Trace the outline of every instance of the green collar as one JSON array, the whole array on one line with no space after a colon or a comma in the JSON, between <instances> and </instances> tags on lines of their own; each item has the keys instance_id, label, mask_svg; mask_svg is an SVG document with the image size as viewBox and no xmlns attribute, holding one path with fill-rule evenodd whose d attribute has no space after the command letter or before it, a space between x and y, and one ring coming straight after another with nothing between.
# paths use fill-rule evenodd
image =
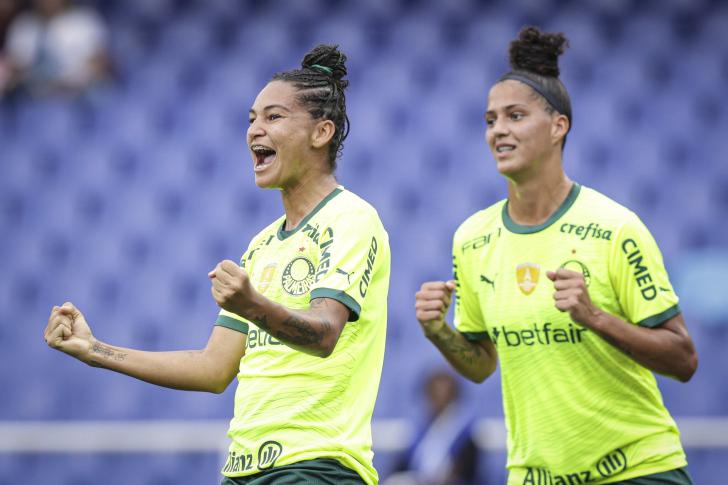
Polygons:
<instances>
[{"instance_id":1,"label":"green collar","mask_svg":"<svg viewBox=\"0 0 728 485\"><path fill-rule=\"evenodd\" d=\"M285 218L279 229L277 235L279 240L284 240L294 234L300 229L305 226L308 221L327 204L330 200L343 191L342 187L337 187L332 192L322 199L312 211L308 213L300 223L294 228L290 230L284 230L285 224Z\"/></svg>"},{"instance_id":2,"label":"green collar","mask_svg":"<svg viewBox=\"0 0 728 485\"><path fill-rule=\"evenodd\" d=\"M522 225L514 222L508 213L508 200L504 203L502 211L502 217L505 227L510 231L517 234L530 234L542 231L554 223L572 206L581 190L580 184L574 182L567 197L557 210L544 222L538 225Z\"/></svg>"}]
</instances>

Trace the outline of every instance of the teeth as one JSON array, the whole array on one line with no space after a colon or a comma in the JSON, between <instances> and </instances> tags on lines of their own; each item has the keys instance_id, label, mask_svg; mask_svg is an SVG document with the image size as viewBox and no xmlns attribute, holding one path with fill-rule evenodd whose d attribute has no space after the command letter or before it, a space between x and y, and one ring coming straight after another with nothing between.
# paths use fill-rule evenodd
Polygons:
<instances>
[{"instance_id":1,"label":"teeth","mask_svg":"<svg viewBox=\"0 0 728 485\"><path fill-rule=\"evenodd\" d=\"M251 150L256 153L263 154L269 154L274 153L276 152L272 149L268 147L260 145L253 145L252 147L251 145Z\"/></svg>"},{"instance_id":2,"label":"teeth","mask_svg":"<svg viewBox=\"0 0 728 485\"><path fill-rule=\"evenodd\" d=\"M506 145L508 146L501 146L497 148L497 152L501 153L504 152L511 151L515 149L515 147L510 145Z\"/></svg>"}]
</instances>

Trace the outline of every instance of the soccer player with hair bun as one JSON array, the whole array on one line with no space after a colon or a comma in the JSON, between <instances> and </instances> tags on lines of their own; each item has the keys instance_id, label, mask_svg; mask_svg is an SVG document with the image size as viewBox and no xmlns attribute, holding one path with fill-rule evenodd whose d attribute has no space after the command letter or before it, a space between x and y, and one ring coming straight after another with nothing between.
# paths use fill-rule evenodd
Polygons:
<instances>
[{"instance_id":1,"label":"soccer player with hair bun","mask_svg":"<svg viewBox=\"0 0 728 485\"><path fill-rule=\"evenodd\" d=\"M508 485L619 484L641 485L692 484L676 424L664 406L653 372L687 382L697 369L697 356L656 242L637 215L597 191L570 180L563 170L562 152L572 121L571 100L559 77L558 59L567 46L566 36L524 27L510 47L511 71L500 77L489 91L486 114L486 140L508 187L508 198L470 216L456 231L453 242L454 280L425 282L416 296L416 316L426 336L457 371L478 383L493 373L500 360L504 412L508 433ZM456 296L454 329L444 320L454 291Z\"/></svg>"},{"instance_id":2,"label":"soccer player with hair bun","mask_svg":"<svg viewBox=\"0 0 728 485\"><path fill-rule=\"evenodd\" d=\"M371 420L381 374L385 342L390 260L388 236L374 207L339 185L333 172L349 127L345 99L346 56L334 45L319 45L306 55L299 69L279 73L261 90L251 108L247 136L256 186L280 190L285 213L255 236L239 262L223 260L209 273L212 295L221 309L206 347L199 351L149 352L112 346L94 338L83 314L69 302L53 309L44 334L47 344L93 366L107 368L163 387L222 393L236 376L239 382L228 434L232 440L223 470L223 485L269 485L282 483L375 484L379 480L372 463Z\"/></svg>"}]
</instances>

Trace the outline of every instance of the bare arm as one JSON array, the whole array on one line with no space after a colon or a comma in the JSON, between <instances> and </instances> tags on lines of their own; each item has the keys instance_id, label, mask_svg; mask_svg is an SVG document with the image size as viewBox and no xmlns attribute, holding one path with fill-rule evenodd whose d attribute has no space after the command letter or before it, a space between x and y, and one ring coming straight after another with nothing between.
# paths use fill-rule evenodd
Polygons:
<instances>
[{"instance_id":1,"label":"bare arm","mask_svg":"<svg viewBox=\"0 0 728 485\"><path fill-rule=\"evenodd\" d=\"M488 339L478 342L472 342L468 340L459 332L450 327L445 320L445 316L451 303L452 293L455 286L453 281L447 282L427 282L423 284L420 291L416 295L416 314L425 335L440 351L452 366L463 376L475 382L482 382L495 371L497 364L497 352L493 343Z\"/></svg>"},{"instance_id":2,"label":"bare arm","mask_svg":"<svg viewBox=\"0 0 728 485\"><path fill-rule=\"evenodd\" d=\"M453 367L463 376L474 382L482 382L495 371L497 364L497 352L493 343L488 339L476 342L469 341L462 334L445 323L436 333L425 336L434 344Z\"/></svg>"},{"instance_id":3,"label":"bare arm","mask_svg":"<svg viewBox=\"0 0 728 485\"><path fill-rule=\"evenodd\" d=\"M61 307L54 307L45 331L45 339L49 346L69 354L87 364L121 373L157 385L169 388L220 393L224 391L237 373L240 361L245 351L246 335L224 327L215 326L205 348L200 350L161 352L151 352L113 346L97 340L92 334L83 314L70 303L66 303Z\"/></svg>"},{"instance_id":4,"label":"bare arm","mask_svg":"<svg viewBox=\"0 0 728 485\"><path fill-rule=\"evenodd\" d=\"M640 364L655 372L675 378L683 382L689 381L697 368L697 355L692 341L687 331L682 314L676 315L664 323L654 328L642 327L628 323L615 316L602 311L598 309L590 328L596 333Z\"/></svg>"},{"instance_id":5,"label":"bare arm","mask_svg":"<svg viewBox=\"0 0 728 485\"><path fill-rule=\"evenodd\" d=\"M348 308L337 300L326 298L313 299L308 310L293 310L268 299L253 288L246 272L232 261L222 261L209 275L212 280L212 294L219 305L226 310L248 319L287 345L302 352L321 357L328 357L333 352L342 331L348 320L350 312Z\"/></svg>"},{"instance_id":6,"label":"bare arm","mask_svg":"<svg viewBox=\"0 0 728 485\"><path fill-rule=\"evenodd\" d=\"M695 348L686 328L682 313L653 328L642 327L627 322L596 307L591 301L582 274L564 269L560 269L556 272L547 272L548 277L553 281L556 291L554 295L556 306L559 310L569 312L573 321L590 329L626 354L638 363L655 372L673 377L683 382L689 381L697 368L697 356Z\"/></svg>"}]
</instances>

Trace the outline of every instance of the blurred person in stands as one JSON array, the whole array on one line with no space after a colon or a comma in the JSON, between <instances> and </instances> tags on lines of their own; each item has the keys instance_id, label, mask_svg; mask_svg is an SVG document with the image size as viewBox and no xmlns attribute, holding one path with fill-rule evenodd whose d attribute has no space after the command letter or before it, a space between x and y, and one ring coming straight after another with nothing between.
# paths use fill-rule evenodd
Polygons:
<instances>
[{"instance_id":1,"label":"blurred person in stands","mask_svg":"<svg viewBox=\"0 0 728 485\"><path fill-rule=\"evenodd\" d=\"M386 331L386 309L390 267L389 238L374 207L338 184L334 172L348 129L345 98L346 57L336 46L319 45L305 56L299 69L279 73L261 90L251 108L247 138L256 186L281 191L284 214L255 236L238 263L223 260L209 273L212 295L221 309L206 348L197 351L149 352L113 346L95 339L82 312L70 303L53 308L44 336L49 345L90 365L113 370L163 387L222 393L236 376L239 382L229 434L232 440L223 472L225 485L286 483L373 484L379 479L372 463L371 418L380 380Z\"/></svg>"},{"instance_id":2,"label":"blurred person in stands","mask_svg":"<svg viewBox=\"0 0 728 485\"><path fill-rule=\"evenodd\" d=\"M90 8L74 6L70 0L34 0L34 9L18 16L9 27L6 42L6 61L9 72L4 87L0 86L0 92L19 92L34 95L44 95L66 93L81 93L96 85L107 77L109 66L107 51L107 29L101 17Z\"/></svg>"},{"instance_id":3,"label":"blurred person in stands","mask_svg":"<svg viewBox=\"0 0 728 485\"><path fill-rule=\"evenodd\" d=\"M10 77L10 64L7 59L6 48L6 39L9 28L18 12L18 2L15 0L0 0L0 95L3 91L3 87L9 83Z\"/></svg>"},{"instance_id":4,"label":"blurred person in stands","mask_svg":"<svg viewBox=\"0 0 728 485\"><path fill-rule=\"evenodd\" d=\"M453 244L454 280L425 282L416 296L416 315L426 336L460 374L478 383L493 373L500 360L505 420L508 431L508 484L620 483L633 485L692 484L686 469L686 460L676 423L665 408L653 372L687 382L697 369L697 356L659 250L648 229L634 213L596 191L570 180L563 170L562 152L572 122L571 105L568 93L559 78L558 59L568 45L564 34L550 34L531 27L523 29L510 48L511 69L490 88L485 116L487 142L508 187L508 198L472 215L455 232ZM444 319L454 290L456 294L454 330Z\"/></svg>"},{"instance_id":5,"label":"blurred person in stands","mask_svg":"<svg viewBox=\"0 0 728 485\"><path fill-rule=\"evenodd\" d=\"M412 443L399 463L395 466L393 474L384 481L385 485L480 485L486 484L477 477L477 466L478 450L473 438L475 418L470 408L462 401L460 383L450 370L444 369L428 373L423 388L427 406L427 419L418 428Z\"/></svg>"}]
</instances>

